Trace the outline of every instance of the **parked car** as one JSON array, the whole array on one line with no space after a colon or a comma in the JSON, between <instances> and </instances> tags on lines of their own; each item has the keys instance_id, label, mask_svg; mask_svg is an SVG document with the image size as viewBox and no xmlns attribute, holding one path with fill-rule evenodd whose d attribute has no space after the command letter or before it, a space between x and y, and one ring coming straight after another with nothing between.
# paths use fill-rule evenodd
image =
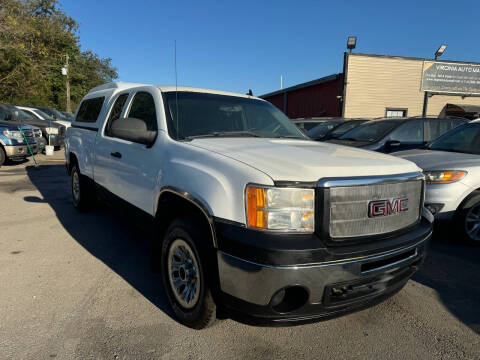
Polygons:
<instances>
[{"instance_id":1,"label":"parked car","mask_svg":"<svg viewBox=\"0 0 480 360\"><path fill-rule=\"evenodd\" d=\"M69 122L73 121L74 117L74 115L68 112L62 112L62 113Z\"/></svg>"},{"instance_id":2,"label":"parked car","mask_svg":"<svg viewBox=\"0 0 480 360\"><path fill-rule=\"evenodd\" d=\"M32 106L35 108L45 113L51 117L56 121L67 122L71 122L63 113L56 109L48 107L40 106Z\"/></svg>"},{"instance_id":3,"label":"parked car","mask_svg":"<svg viewBox=\"0 0 480 360\"><path fill-rule=\"evenodd\" d=\"M300 129L306 133L307 132L314 127L322 123L329 121L338 119L339 118L327 117L314 117L312 118L302 118L292 119L292 122Z\"/></svg>"},{"instance_id":4,"label":"parked car","mask_svg":"<svg viewBox=\"0 0 480 360\"><path fill-rule=\"evenodd\" d=\"M341 118L337 118L337 119L328 120L316 125L306 132L307 136L314 140L319 140L324 137L325 134L340 124L344 122L345 121Z\"/></svg>"},{"instance_id":5,"label":"parked car","mask_svg":"<svg viewBox=\"0 0 480 360\"><path fill-rule=\"evenodd\" d=\"M59 148L64 145L65 135L65 127L62 125L55 122L46 122L46 121L37 119L14 106L10 105L0 104L0 121L16 123L38 127L41 131L46 143Z\"/></svg>"},{"instance_id":6,"label":"parked car","mask_svg":"<svg viewBox=\"0 0 480 360\"><path fill-rule=\"evenodd\" d=\"M349 119L339 124L324 135L322 139L319 140L324 141L332 139L337 139L347 132L355 128L368 121L370 121L367 119Z\"/></svg>"},{"instance_id":7,"label":"parked car","mask_svg":"<svg viewBox=\"0 0 480 360\"><path fill-rule=\"evenodd\" d=\"M67 128L71 126L71 121L69 120L54 119L54 118L41 110L38 109L33 107L23 106L15 106L20 109L26 113L37 119L45 121L55 121L55 122L64 126Z\"/></svg>"},{"instance_id":8,"label":"parked car","mask_svg":"<svg viewBox=\"0 0 480 360\"><path fill-rule=\"evenodd\" d=\"M452 129L469 121L466 119L458 119L446 118L442 119L436 118L387 118L367 122L347 132L337 139L328 140L328 142L350 146L387 153L410 149L423 148L430 142Z\"/></svg>"},{"instance_id":9,"label":"parked car","mask_svg":"<svg viewBox=\"0 0 480 360\"><path fill-rule=\"evenodd\" d=\"M0 121L0 168L7 160L22 160L31 155L27 145L27 141L34 155L38 152L37 144L34 137L31 127L13 123ZM3 110L0 106L0 116Z\"/></svg>"},{"instance_id":10,"label":"parked car","mask_svg":"<svg viewBox=\"0 0 480 360\"><path fill-rule=\"evenodd\" d=\"M331 139L335 139L339 137L348 131L360 125L369 120L365 119L340 119L336 121L334 120L316 126L307 132L308 136L317 141L325 141ZM334 126L323 126L323 124L330 124L331 122Z\"/></svg>"},{"instance_id":11,"label":"parked car","mask_svg":"<svg viewBox=\"0 0 480 360\"><path fill-rule=\"evenodd\" d=\"M430 237L433 217L423 207L423 176L420 169L409 161L382 154L312 141L302 134L282 112L266 101L251 96L196 88L110 83L92 89L81 102L72 126L67 130L66 159L70 175L73 206L81 211L92 207L98 192L105 198L150 218L156 234L153 244L153 262L161 272L168 300L177 318L186 325L195 328L204 328L215 320L218 305L260 321L291 322L337 315L376 303L400 290L423 261L426 240Z\"/></svg>"},{"instance_id":12,"label":"parked car","mask_svg":"<svg viewBox=\"0 0 480 360\"><path fill-rule=\"evenodd\" d=\"M480 119L455 128L432 143L424 150L413 150L396 153L396 155L414 162L423 169L427 179L426 194L426 207L434 214L436 219L452 221L455 228L455 233L472 244L480 245Z\"/></svg>"}]
</instances>

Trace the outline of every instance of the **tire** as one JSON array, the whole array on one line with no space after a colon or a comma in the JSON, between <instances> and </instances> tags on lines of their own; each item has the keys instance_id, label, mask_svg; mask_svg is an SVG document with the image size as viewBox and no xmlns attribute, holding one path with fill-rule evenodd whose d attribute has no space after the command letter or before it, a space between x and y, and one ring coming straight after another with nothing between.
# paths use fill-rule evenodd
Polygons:
<instances>
[{"instance_id":1,"label":"tire","mask_svg":"<svg viewBox=\"0 0 480 360\"><path fill-rule=\"evenodd\" d=\"M480 191L475 191L464 201L462 203L457 210L454 221L458 233L462 234L462 240L471 245L480 246Z\"/></svg>"},{"instance_id":2,"label":"tire","mask_svg":"<svg viewBox=\"0 0 480 360\"><path fill-rule=\"evenodd\" d=\"M210 283L214 277L209 277L210 273L206 260L209 256L207 251L211 251L207 237L200 227L191 218L176 218L167 229L162 245L161 256L161 269L165 290L172 309L179 322L193 329L202 329L211 326L216 320L217 307L213 298ZM186 289L190 289L185 295Z\"/></svg>"},{"instance_id":3,"label":"tire","mask_svg":"<svg viewBox=\"0 0 480 360\"><path fill-rule=\"evenodd\" d=\"M6 161L6 154L2 146L0 146L0 168Z\"/></svg>"},{"instance_id":4,"label":"tire","mask_svg":"<svg viewBox=\"0 0 480 360\"><path fill-rule=\"evenodd\" d=\"M71 177L71 185L72 201L73 205L76 209L80 211L84 211L88 210L92 207L93 203L94 196L92 192L91 185L90 187L85 178L80 172L78 168L78 163L73 163L70 173Z\"/></svg>"}]
</instances>

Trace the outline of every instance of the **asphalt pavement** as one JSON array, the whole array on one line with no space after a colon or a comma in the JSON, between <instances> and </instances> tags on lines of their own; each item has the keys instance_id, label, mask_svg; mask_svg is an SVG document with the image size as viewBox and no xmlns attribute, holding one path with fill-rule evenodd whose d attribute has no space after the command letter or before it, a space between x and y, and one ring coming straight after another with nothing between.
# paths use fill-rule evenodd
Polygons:
<instances>
[{"instance_id":1,"label":"asphalt pavement","mask_svg":"<svg viewBox=\"0 0 480 360\"><path fill-rule=\"evenodd\" d=\"M375 307L332 320L291 327L257 327L226 319L203 331L187 329L172 318L161 283L160 276L151 271L146 238L135 224L135 219L123 218L106 206L89 213L79 213L72 208L62 150L52 158L39 156L40 167L35 170L31 161L21 164L2 166L0 173L0 359L296 359L480 359L480 249L460 245L454 235L446 231L439 231L429 246L429 253L424 266L400 293Z\"/></svg>"}]
</instances>

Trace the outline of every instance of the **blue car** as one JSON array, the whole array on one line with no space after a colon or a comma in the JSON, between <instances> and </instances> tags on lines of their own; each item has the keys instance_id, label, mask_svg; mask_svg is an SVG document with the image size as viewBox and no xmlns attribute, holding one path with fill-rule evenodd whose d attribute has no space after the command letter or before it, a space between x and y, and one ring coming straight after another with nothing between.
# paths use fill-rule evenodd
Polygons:
<instances>
[{"instance_id":1,"label":"blue car","mask_svg":"<svg viewBox=\"0 0 480 360\"><path fill-rule=\"evenodd\" d=\"M31 155L30 150L35 155L38 151L38 145L36 141L32 127L9 123L0 122L0 167L8 160L22 160Z\"/></svg>"}]
</instances>

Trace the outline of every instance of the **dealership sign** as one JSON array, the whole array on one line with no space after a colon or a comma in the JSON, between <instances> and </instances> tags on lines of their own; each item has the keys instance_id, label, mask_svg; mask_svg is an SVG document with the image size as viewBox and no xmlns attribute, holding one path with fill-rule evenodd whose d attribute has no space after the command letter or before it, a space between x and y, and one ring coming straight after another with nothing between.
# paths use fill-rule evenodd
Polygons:
<instances>
[{"instance_id":1,"label":"dealership sign","mask_svg":"<svg viewBox=\"0 0 480 360\"><path fill-rule=\"evenodd\" d=\"M480 65L465 63L453 63L430 61L424 61L422 77L421 91L435 92L440 93L447 93L464 95L476 94L480 94Z\"/></svg>"}]
</instances>

